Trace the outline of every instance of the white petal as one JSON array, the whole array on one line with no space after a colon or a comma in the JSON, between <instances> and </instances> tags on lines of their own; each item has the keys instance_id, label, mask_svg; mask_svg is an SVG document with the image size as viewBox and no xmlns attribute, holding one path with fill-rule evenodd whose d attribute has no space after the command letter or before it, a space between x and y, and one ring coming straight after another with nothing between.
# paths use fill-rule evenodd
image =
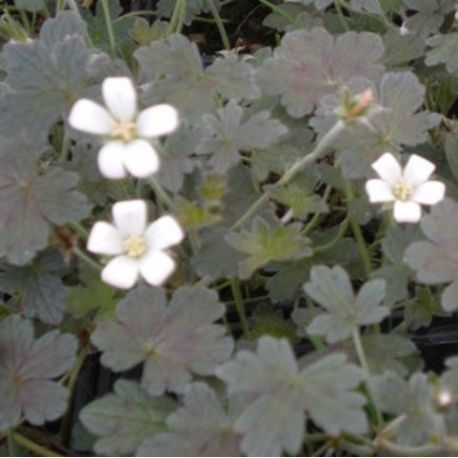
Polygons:
<instances>
[{"instance_id":1,"label":"white petal","mask_svg":"<svg viewBox=\"0 0 458 458\"><path fill-rule=\"evenodd\" d=\"M97 222L93 227L90 233L87 243L87 249L94 253L108 255L116 255L122 253L123 249L122 242L122 237L117 228L106 222Z\"/></svg>"},{"instance_id":2,"label":"white petal","mask_svg":"<svg viewBox=\"0 0 458 458\"><path fill-rule=\"evenodd\" d=\"M103 107L89 99L81 99L75 103L69 115L68 122L75 129L93 134L102 135L108 135L112 133L116 125L115 121L107 110Z\"/></svg>"},{"instance_id":3,"label":"white petal","mask_svg":"<svg viewBox=\"0 0 458 458\"><path fill-rule=\"evenodd\" d=\"M365 188L371 203L382 202L390 202L395 200L392 190L391 186L386 182L380 179L371 179L366 182Z\"/></svg>"},{"instance_id":4,"label":"white petal","mask_svg":"<svg viewBox=\"0 0 458 458\"><path fill-rule=\"evenodd\" d=\"M113 205L112 212L114 223L123 237L134 235L141 235L145 232L147 216L147 207L145 201L139 199L137 200L133 200L117 202Z\"/></svg>"},{"instance_id":5,"label":"white petal","mask_svg":"<svg viewBox=\"0 0 458 458\"><path fill-rule=\"evenodd\" d=\"M145 235L149 247L155 250L162 250L179 243L184 239L184 231L175 219L171 216L165 215L150 224L146 230Z\"/></svg>"},{"instance_id":6,"label":"white petal","mask_svg":"<svg viewBox=\"0 0 458 458\"><path fill-rule=\"evenodd\" d=\"M402 171L401 167L399 163L391 153L384 153L378 160L374 162L371 166L377 173L379 177L388 183L393 186L399 181L401 177Z\"/></svg>"},{"instance_id":7,"label":"white petal","mask_svg":"<svg viewBox=\"0 0 458 458\"><path fill-rule=\"evenodd\" d=\"M142 111L137 118L137 131L140 137L150 138L157 137L173 132L178 126L179 120L177 111L173 106L166 104L162 104L153 106Z\"/></svg>"},{"instance_id":8,"label":"white petal","mask_svg":"<svg viewBox=\"0 0 458 458\"><path fill-rule=\"evenodd\" d=\"M154 286L161 285L171 274L175 269L175 262L170 256L163 252L159 251L150 251L140 262L140 272L144 279L150 284Z\"/></svg>"},{"instance_id":9,"label":"white petal","mask_svg":"<svg viewBox=\"0 0 458 458\"><path fill-rule=\"evenodd\" d=\"M132 82L129 78L123 77L109 77L104 80L102 84L102 92L105 103L111 113L116 120L125 121L133 121L135 117L137 109L137 96L136 91Z\"/></svg>"},{"instance_id":10,"label":"white petal","mask_svg":"<svg viewBox=\"0 0 458 458\"><path fill-rule=\"evenodd\" d=\"M138 279L139 275L139 261L126 256L118 256L109 262L102 271L101 277L104 282L121 289L128 289L134 286Z\"/></svg>"},{"instance_id":11,"label":"white petal","mask_svg":"<svg viewBox=\"0 0 458 458\"><path fill-rule=\"evenodd\" d=\"M100 172L106 177L110 179L119 179L124 178L127 174L123 162L126 155L126 146L124 142L118 141L110 141L101 148L98 154L98 164Z\"/></svg>"},{"instance_id":12,"label":"white petal","mask_svg":"<svg viewBox=\"0 0 458 458\"><path fill-rule=\"evenodd\" d=\"M443 199L445 194L446 187L442 182L436 181L429 181L419 185L415 190L412 196L412 200L419 203L429 205L433 205L437 203Z\"/></svg>"},{"instance_id":13,"label":"white petal","mask_svg":"<svg viewBox=\"0 0 458 458\"><path fill-rule=\"evenodd\" d=\"M396 201L394 205L394 219L398 222L414 223L418 222L421 218L421 208L419 204L415 202L407 201L409 202Z\"/></svg>"},{"instance_id":14,"label":"white petal","mask_svg":"<svg viewBox=\"0 0 458 458\"><path fill-rule=\"evenodd\" d=\"M124 164L128 171L134 176L138 178L147 178L156 172L159 168L160 164L159 157L157 153L150 143L145 140L134 140L126 145L127 148L126 155L124 159Z\"/></svg>"},{"instance_id":15,"label":"white petal","mask_svg":"<svg viewBox=\"0 0 458 458\"><path fill-rule=\"evenodd\" d=\"M417 155L413 154L410 157L405 167L403 172L403 176L407 183L413 186L418 185L427 181L435 169L435 165L431 162Z\"/></svg>"}]
</instances>

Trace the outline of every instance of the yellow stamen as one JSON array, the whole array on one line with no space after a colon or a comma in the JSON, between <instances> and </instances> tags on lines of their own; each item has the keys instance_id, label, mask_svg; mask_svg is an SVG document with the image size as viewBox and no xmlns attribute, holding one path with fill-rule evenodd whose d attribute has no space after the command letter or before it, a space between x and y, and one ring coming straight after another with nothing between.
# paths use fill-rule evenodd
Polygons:
<instances>
[{"instance_id":1,"label":"yellow stamen","mask_svg":"<svg viewBox=\"0 0 458 458\"><path fill-rule=\"evenodd\" d=\"M132 122L128 121L120 121L115 128L112 134L114 138L127 142L127 141L131 141L136 138L136 124Z\"/></svg>"},{"instance_id":2,"label":"yellow stamen","mask_svg":"<svg viewBox=\"0 0 458 458\"><path fill-rule=\"evenodd\" d=\"M144 238L140 236L136 235L132 235L125 240L123 244L124 251L126 255L132 258L138 258L142 256L146 252L147 248L147 244Z\"/></svg>"},{"instance_id":3,"label":"yellow stamen","mask_svg":"<svg viewBox=\"0 0 458 458\"><path fill-rule=\"evenodd\" d=\"M393 189L393 193L397 200L403 201L407 201L411 198L413 191L413 189L411 185L405 182L401 181L395 185Z\"/></svg>"}]
</instances>

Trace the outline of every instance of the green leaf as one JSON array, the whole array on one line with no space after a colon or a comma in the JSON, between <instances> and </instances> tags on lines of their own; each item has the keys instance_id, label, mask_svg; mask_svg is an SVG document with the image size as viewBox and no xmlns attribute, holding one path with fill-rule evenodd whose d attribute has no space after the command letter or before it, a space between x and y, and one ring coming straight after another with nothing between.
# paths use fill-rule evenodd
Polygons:
<instances>
[{"instance_id":1,"label":"green leaf","mask_svg":"<svg viewBox=\"0 0 458 458\"><path fill-rule=\"evenodd\" d=\"M346 178L357 178L366 177L371 171L370 165L385 151L399 151L402 145L414 146L426 142L428 138L428 130L438 125L441 119L440 115L426 111L419 111L424 104L425 88L411 71L401 73L388 73L384 74L378 90L377 103L381 106L368 114L364 123L354 123L348 126L335 141L335 148L340 152L337 159ZM337 97L331 96L324 99L311 122L311 124L321 137L334 125L337 120L335 109L341 105L341 100ZM358 94L365 88L373 86L370 81L354 81L354 86L349 90L352 95ZM372 91L377 92L374 86Z\"/></svg>"},{"instance_id":2,"label":"green leaf","mask_svg":"<svg viewBox=\"0 0 458 458\"><path fill-rule=\"evenodd\" d=\"M84 426L92 433L99 437L94 446L94 451L99 455L112 455L123 456L135 454L136 450L147 438L166 430L165 419L176 407L176 402L165 396L153 398L134 381L118 380L115 385L113 394L109 394L90 403L80 412L80 418Z\"/></svg>"},{"instance_id":3,"label":"green leaf","mask_svg":"<svg viewBox=\"0 0 458 458\"><path fill-rule=\"evenodd\" d=\"M247 401L235 424L235 430L243 436L241 444L242 451L249 456L280 456L284 450L291 455L297 454L301 447L305 431L306 415L330 435L336 435L343 431L359 434L367 430L367 420L363 410L364 397L355 391L362 378L362 373L357 367L347 363L344 355L336 354L328 356L300 370L288 341L284 339L278 340L271 337L263 337L259 340L256 353L245 351L239 351L233 360L218 368L217 374L226 384L230 394L247 394Z\"/></svg>"},{"instance_id":4,"label":"green leaf","mask_svg":"<svg viewBox=\"0 0 458 458\"><path fill-rule=\"evenodd\" d=\"M444 143L445 149L445 153L448 165L455 179L458 180L458 130L454 130L447 135Z\"/></svg>"},{"instance_id":5,"label":"green leaf","mask_svg":"<svg viewBox=\"0 0 458 458\"><path fill-rule=\"evenodd\" d=\"M13 140L9 141L3 141L4 148L1 155L4 166L0 172L1 194L3 204L1 204L0 226L3 232L0 238L0 252L6 255L9 261L16 264L24 264L32 258L37 250L43 248L46 244L49 233L49 222L60 225L72 221L77 221L87 215L89 209L84 196L73 189L76 184L77 176L73 173L63 172L58 168L53 168L41 175L36 174L34 156L28 151L21 150L22 144Z\"/></svg>"},{"instance_id":6,"label":"green leaf","mask_svg":"<svg viewBox=\"0 0 458 458\"><path fill-rule=\"evenodd\" d=\"M113 288L102 282L99 276L94 274L93 270L85 269L80 269L79 279L85 284L80 286L74 286L69 290L68 305L66 312L77 317L81 317L92 311L95 311L94 321L108 320L114 318L116 305L115 294Z\"/></svg>"},{"instance_id":7,"label":"green leaf","mask_svg":"<svg viewBox=\"0 0 458 458\"><path fill-rule=\"evenodd\" d=\"M171 414L167 420L169 431L149 438L137 452L137 456L240 456L239 444L240 438L234 430L235 415L240 409L234 406L234 402L229 402L229 407L226 412L225 403L206 383L195 383L187 386L184 395L184 405Z\"/></svg>"},{"instance_id":8,"label":"green leaf","mask_svg":"<svg viewBox=\"0 0 458 458\"><path fill-rule=\"evenodd\" d=\"M73 12L62 12L56 18L48 20L43 26L39 39L22 44L10 43L3 47L3 67L7 74L6 81L11 88L0 100L0 133L5 135L20 134L33 141L47 139L49 129L61 116L65 116L72 105L88 84L88 71L90 56L82 35L84 31L84 23Z\"/></svg>"},{"instance_id":9,"label":"green leaf","mask_svg":"<svg viewBox=\"0 0 458 458\"><path fill-rule=\"evenodd\" d=\"M456 230L458 223L458 204L450 199L446 199L433 207L431 213L424 216L421 222L421 228L428 240L414 242L409 245L405 253L405 261L409 267L416 271L417 278L420 283L431 284L451 283L442 293L441 302L442 308L449 313L458 309L458 238Z\"/></svg>"},{"instance_id":10,"label":"green leaf","mask_svg":"<svg viewBox=\"0 0 458 458\"><path fill-rule=\"evenodd\" d=\"M14 0L14 2L15 6L19 9L33 13L35 13L40 11L44 9L45 5L45 4L43 0Z\"/></svg>"},{"instance_id":11,"label":"green leaf","mask_svg":"<svg viewBox=\"0 0 458 458\"><path fill-rule=\"evenodd\" d=\"M259 112L244 120L244 109L231 99L224 107L217 110L217 115L207 114L201 119L204 126L203 138L197 153L211 155L209 162L217 173L222 174L241 160L240 155L241 151L249 152L254 149L265 149L276 143L282 135L286 134L287 130L278 120L272 119L268 111Z\"/></svg>"},{"instance_id":12,"label":"green leaf","mask_svg":"<svg viewBox=\"0 0 458 458\"><path fill-rule=\"evenodd\" d=\"M312 335L324 336L328 343L334 343L346 339L351 336L354 326L360 326L378 323L389 314L389 309L381 304L386 294L384 280L371 280L364 284L355 296L350 279L344 269L339 266L332 268L324 266L314 266L310 273L310 281L304 287L306 293L324 308L326 312L314 318L307 330Z\"/></svg>"},{"instance_id":13,"label":"green leaf","mask_svg":"<svg viewBox=\"0 0 458 458\"><path fill-rule=\"evenodd\" d=\"M193 16L208 12L208 2L205 0L187 0L185 5L186 7L185 17L186 23L190 23L193 17ZM174 8L176 4L176 0L159 0L157 7L158 14L162 16L169 17L173 14ZM220 10L220 0L213 0L216 8Z\"/></svg>"},{"instance_id":14,"label":"green leaf","mask_svg":"<svg viewBox=\"0 0 458 458\"><path fill-rule=\"evenodd\" d=\"M433 389L429 384L426 374L416 372L407 382L395 373L389 372L370 380L376 403L383 412L399 416L399 420L390 428L397 444L404 446L421 446L433 441L437 440L437 436L443 435L445 431L443 420L435 410L434 394Z\"/></svg>"},{"instance_id":15,"label":"green leaf","mask_svg":"<svg viewBox=\"0 0 458 458\"><path fill-rule=\"evenodd\" d=\"M200 234L200 239L201 245L198 251L194 256L192 261L198 275L202 277L209 277L214 279L221 278L231 278L237 275L238 268L238 264L244 256L235 250L231 245L226 242L225 238L229 231L220 225L203 230Z\"/></svg>"},{"instance_id":16,"label":"green leaf","mask_svg":"<svg viewBox=\"0 0 458 458\"><path fill-rule=\"evenodd\" d=\"M23 265L30 261L38 251L46 247L52 224L61 225L71 222L77 222L89 214L89 207L85 196L75 190L78 179L76 173L66 172L57 167L50 167L47 171L40 175L36 172L36 161L33 154L21 149L22 144L13 139L8 141L2 139L2 149L0 153L0 159L2 163L0 170L0 255L5 257L11 264Z\"/></svg>"},{"instance_id":17,"label":"green leaf","mask_svg":"<svg viewBox=\"0 0 458 458\"><path fill-rule=\"evenodd\" d=\"M42 321L46 323L57 324L61 322L66 308L67 289L62 282L61 276L64 265L61 255L55 251L46 251L38 256L31 264L23 267L19 267L1 263L0 282L0 290L9 294L19 294L21 307L25 316L30 318L37 317Z\"/></svg>"},{"instance_id":18,"label":"green leaf","mask_svg":"<svg viewBox=\"0 0 458 458\"><path fill-rule=\"evenodd\" d=\"M239 263L239 276L243 279L248 278L259 268L273 261L285 261L303 258L311 255L312 251L309 240L300 234L301 228L301 224L292 224L287 226L281 225L271 225L266 221L259 217L253 220L250 230L244 230L238 233L231 233L226 236L226 241L238 251L250 256Z\"/></svg>"},{"instance_id":19,"label":"green leaf","mask_svg":"<svg viewBox=\"0 0 458 458\"><path fill-rule=\"evenodd\" d=\"M427 44L432 48L427 52L425 61L426 65L433 66L439 64L444 64L449 72L453 74L458 74L458 32L443 35L439 34L432 37L427 40Z\"/></svg>"},{"instance_id":20,"label":"green leaf","mask_svg":"<svg viewBox=\"0 0 458 458\"><path fill-rule=\"evenodd\" d=\"M208 375L213 374L215 367L230 356L233 346L232 339L225 336L225 327L213 323L221 318L225 311L224 306L219 302L216 292L202 287L183 287L175 291L168 306L163 288L139 287L132 291L118 304L116 312L118 321L100 321L90 339L102 352L101 363L115 371L123 371L143 363L142 385L151 395L161 395L167 390L182 392L185 386L191 379L191 374Z\"/></svg>"},{"instance_id":21,"label":"green leaf","mask_svg":"<svg viewBox=\"0 0 458 458\"><path fill-rule=\"evenodd\" d=\"M310 31L299 30L285 34L279 47L275 49L272 57L265 60L258 73L258 79L263 90L270 95L281 95L281 102L291 116L298 118L310 113L316 106L321 98L326 95L335 93L340 86L346 83L353 77L366 77L370 79L377 79L383 71L384 67L378 63L384 52L383 42L378 35L366 32L360 33L350 32L340 35L336 40L324 28L314 28Z\"/></svg>"},{"instance_id":22,"label":"green leaf","mask_svg":"<svg viewBox=\"0 0 458 458\"><path fill-rule=\"evenodd\" d=\"M7 430L18 425L23 419L34 425L42 425L47 421L54 421L64 414L67 408L69 393L61 384L52 380L62 375L74 365L77 341L72 335L60 333L56 330L50 331L35 340L33 324L17 315L11 315L0 322L0 430Z\"/></svg>"},{"instance_id":23,"label":"green leaf","mask_svg":"<svg viewBox=\"0 0 458 458\"><path fill-rule=\"evenodd\" d=\"M243 99L254 99L260 96L259 91L253 81L253 68L249 63L241 61L234 55L216 59L208 68L204 68L197 46L182 35L172 34L167 41L155 42L146 47L139 48L134 54L139 63L141 71L141 79L149 84L151 88L146 90L144 97L145 103L168 102L177 108L182 116L197 119L205 113L213 112L216 108L217 95L237 101Z\"/></svg>"}]
</instances>

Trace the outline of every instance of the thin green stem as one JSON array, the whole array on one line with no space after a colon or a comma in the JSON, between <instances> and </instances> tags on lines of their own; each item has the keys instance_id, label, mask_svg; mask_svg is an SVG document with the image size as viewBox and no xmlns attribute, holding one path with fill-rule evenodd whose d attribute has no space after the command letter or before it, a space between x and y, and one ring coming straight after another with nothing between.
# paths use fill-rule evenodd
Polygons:
<instances>
[{"instance_id":1,"label":"thin green stem","mask_svg":"<svg viewBox=\"0 0 458 458\"><path fill-rule=\"evenodd\" d=\"M307 224L303 230L302 233L303 236L310 234L320 221L322 217L322 213L321 213L316 212L314 215ZM326 203L332 191L332 187L328 185L325 190L324 194L323 195L323 201Z\"/></svg>"},{"instance_id":2,"label":"thin green stem","mask_svg":"<svg viewBox=\"0 0 458 458\"><path fill-rule=\"evenodd\" d=\"M70 223L70 227L76 231L79 236L85 239L87 239L89 234L87 230L81 225L78 223Z\"/></svg>"},{"instance_id":3,"label":"thin green stem","mask_svg":"<svg viewBox=\"0 0 458 458\"><path fill-rule=\"evenodd\" d=\"M316 146L313 151L299 160L288 169L283 174L274 186L276 187L285 185L307 166L313 163L322 156L326 150L340 134L345 127L345 123L339 120L321 139ZM238 228L251 218L268 199L270 195L266 192L264 192L235 223L232 227L233 230Z\"/></svg>"},{"instance_id":4,"label":"thin green stem","mask_svg":"<svg viewBox=\"0 0 458 458\"><path fill-rule=\"evenodd\" d=\"M186 0L176 0L176 2L170 21L168 34L176 33L180 33L182 29L186 14Z\"/></svg>"},{"instance_id":5,"label":"thin green stem","mask_svg":"<svg viewBox=\"0 0 458 458\"><path fill-rule=\"evenodd\" d=\"M111 51L114 55L116 52L116 46L114 33L109 6L109 0L102 0L102 6L105 22L107 29L110 46Z\"/></svg>"},{"instance_id":6,"label":"thin green stem","mask_svg":"<svg viewBox=\"0 0 458 458\"><path fill-rule=\"evenodd\" d=\"M7 436L8 452L10 457L14 457L18 455L17 450L16 452L16 447L13 435L14 434L12 430L10 428L7 432Z\"/></svg>"},{"instance_id":7,"label":"thin green stem","mask_svg":"<svg viewBox=\"0 0 458 458\"><path fill-rule=\"evenodd\" d=\"M350 220L350 224L357 243L363 265L366 277L369 278L372 272L372 268L369 253L363 236L362 231L360 226L354 217L349 216ZM354 200L354 196L351 184L349 181L344 181L344 191L348 205Z\"/></svg>"},{"instance_id":8,"label":"thin green stem","mask_svg":"<svg viewBox=\"0 0 458 458\"><path fill-rule=\"evenodd\" d=\"M240 288L240 284L239 279L235 277L231 279L231 289L232 293L235 303L236 309L238 313L243 332L244 335L247 339L250 335L250 332L247 318L243 300Z\"/></svg>"},{"instance_id":9,"label":"thin green stem","mask_svg":"<svg viewBox=\"0 0 458 458\"><path fill-rule=\"evenodd\" d=\"M72 250L74 254L74 255L94 269L98 271L102 270L102 266L95 261L83 252L79 247L75 246L74 246Z\"/></svg>"},{"instance_id":10,"label":"thin green stem","mask_svg":"<svg viewBox=\"0 0 458 458\"><path fill-rule=\"evenodd\" d=\"M332 240L326 244L319 246L314 248L314 253L317 254L325 252L330 250L334 248L337 243L342 239L346 232L348 228L349 224L349 219L347 216L342 222L336 235L333 240Z\"/></svg>"},{"instance_id":11,"label":"thin green stem","mask_svg":"<svg viewBox=\"0 0 458 458\"><path fill-rule=\"evenodd\" d=\"M24 436L16 432L12 432L12 437L17 444L23 447L32 452L35 456L52 457L60 457L61 455L43 446L36 443Z\"/></svg>"},{"instance_id":12,"label":"thin green stem","mask_svg":"<svg viewBox=\"0 0 458 458\"><path fill-rule=\"evenodd\" d=\"M282 16L292 22L295 22L295 18L281 8L267 0L259 0L260 2L269 8L274 12Z\"/></svg>"},{"instance_id":13,"label":"thin green stem","mask_svg":"<svg viewBox=\"0 0 458 458\"><path fill-rule=\"evenodd\" d=\"M221 17L215 5L213 0L207 0L207 4L213 16L221 38L223 45L226 50L230 50L231 48L230 41L229 39Z\"/></svg>"},{"instance_id":14,"label":"thin green stem","mask_svg":"<svg viewBox=\"0 0 458 458\"><path fill-rule=\"evenodd\" d=\"M345 18L340 2L340 0L336 0L334 3L339 20L341 24L345 31L349 31L350 29Z\"/></svg>"},{"instance_id":15,"label":"thin green stem","mask_svg":"<svg viewBox=\"0 0 458 458\"><path fill-rule=\"evenodd\" d=\"M174 204L172 200L160 184L155 178L151 178L150 177L149 182L157 198L158 199L170 209L173 209L174 205Z\"/></svg>"},{"instance_id":16,"label":"thin green stem","mask_svg":"<svg viewBox=\"0 0 458 458\"><path fill-rule=\"evenodd\" d=\"M71 140L69 136L65 130L64 136L62 142L59 160L59 162L63 162L67 161L70 148L71 144Z\"/></svg>"},{"instance_id":17,"label":"thin green stem","mask_svg":"<svg viewBox=\"0 0 458 458\"><path fill-rule=\"evenodd\" d=\"M383 424L383 418L380 412L374 402L374 398L371 387L369 382L370 378L370 369L368 364L367 359L362 342L360 331L358 326L354 324L352 332L352 336L353 342L358 359L359 362L364 372L365 376L365 384L371 407L372 407L377 425L379 426Z\"/></svg>"}]
</instances>

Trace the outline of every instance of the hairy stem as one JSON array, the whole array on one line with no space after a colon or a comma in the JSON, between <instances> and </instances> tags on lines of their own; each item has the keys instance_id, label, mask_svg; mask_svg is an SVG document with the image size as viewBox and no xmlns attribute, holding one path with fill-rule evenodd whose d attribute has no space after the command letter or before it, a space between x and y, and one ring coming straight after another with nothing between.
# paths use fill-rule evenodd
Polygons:
<instances>
[{"instance_id":1,"label":"hairy stem","mask_svg":"<svg viewBox=\"0 0 458 458\"><path fill-rule=\"evenodd\" d=\"M223 45L226 50L230 50L231 48L230 40L229 39L221 17L215 5L213 0L207 0L207 3L210 10L213 16L221 38Z\"/></svg>"},{"instance_id":2,"label":"hairy stem","mask_svg":"<svg viewBox=\"0 0 458 458\"><path fill-rule=\"evenodd\" d=\"M248 338L250 334L249 327L243 300L242 295L240 289L240 284L239 279L235 277L231 279L231 289L235 304L237 312L238 313L243 332L244 336Z\"/></svg>"},{"instance_id":3,"label":"hairy stem","mask_svg":"<svg viewBox=\"0 0 458 458\"><path fill-rule=\"evenodd\" d=\"M72 250L72 251L76 257L77 257L88 265L92 268L98 271L102 270L102 266L83 252L79 247L75 246L74 246Z\"/></svg>"},{"instance_id":4,"label":"hairy stem","mask_svg":"<svg viewBox=\"0 0 458 458\"><path fill-rule=\"evenodd\" d=\"M57 453L43 446L38 444L24 436L16 432L12 432L11 435L14 442L32 452L35 456L52 457L57 457L62 456Z\"/></svg>"},{"instance_id":5,"label":"hairy stem","mask_svg":"<svg viewBox=\"0 0 458 458\"><path fill-rule=\"evenodd\" d=\"M322 156L326 150L340 134L345 127L345 123L339 120L321 139L311 153L308 154L299 160L288 169L283 174L275 184L277 187L285 185L307 166L313 163ZM233 230L238 228L250 219L269 198L269 194L265 191L239 219L232 227Z\"/></svg>"},{"instance_id":6,"label":"hairy stem","mask_svg":"<svg viewBox=\"0 0 458 458\"><path fill-rule=\"evenodd\" d=\"M102 0L102 6L105 22L107 29L109 39L110 47L112 53L115 54L116 50L116 46L115 39L111 17L109 6L109 0Z\"/></svg>"},{"instance_id":7,"label":"hairy stem","mask_svg":"<svg viewBox=\"0 0 458 458\"><path fill-rule=\"evenodd\" d=\"M364 269L366 277L369 278L372 272L372 268L368 249L365 242L360 226L353 216L349 216L350 220L350 224L357 243ZM347 205L354 200L354 196L351 184L349 181L344 181L344 191L347 201Z\"/></svg>"}]
</instances>

